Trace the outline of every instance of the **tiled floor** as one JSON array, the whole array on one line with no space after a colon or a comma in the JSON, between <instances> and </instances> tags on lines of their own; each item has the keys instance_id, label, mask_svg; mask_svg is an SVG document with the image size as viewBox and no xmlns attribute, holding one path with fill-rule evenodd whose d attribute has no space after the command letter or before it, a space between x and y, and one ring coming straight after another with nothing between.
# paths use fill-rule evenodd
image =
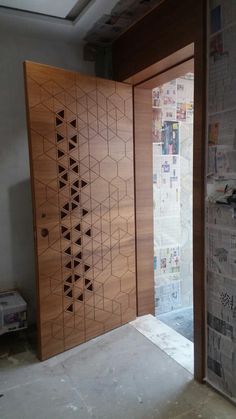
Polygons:
<instances>
[{"instance_id":1,"label":"tiled floor","mask_svg":"<svg viewBox=\"0 0 236 419\"><path fill-rule=\"evenodd\" d=\"M1 419L113 419L166 419L170 418L187 419L197 418L210 419L236 419L236 408L216 393L204 385L200 385L193 381L192 375L171 358L131 325L126 325L65 353L42 363L38 362L30 347L22 345L19 353L12 353L8 356L3 354L0 360L0 413Z\"/></svg>"}]
</instances>

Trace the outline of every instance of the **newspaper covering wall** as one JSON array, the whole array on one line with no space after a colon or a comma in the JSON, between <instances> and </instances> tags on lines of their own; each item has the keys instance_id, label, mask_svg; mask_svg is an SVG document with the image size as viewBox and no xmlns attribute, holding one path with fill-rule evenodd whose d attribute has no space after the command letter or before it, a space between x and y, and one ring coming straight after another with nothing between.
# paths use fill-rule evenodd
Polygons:
<instances>
[{"instance_id":1,"label":"newspaper covering wall","mask_svg":"<svg viewBox=\"0 0 236 419\"><path fill-rule=\"evenodd\" d=\"M192 305L192 163L193 141L193 89L194 83L193 74L189 73L181 78L175 79L153 90L153 184L154 206L154 261L156 313L158 315L178 308Z\"/></svg>"},{"instance_id":2,"label":"newspaper covering wall","mask_svg":"<svg viewBox=\"0 0 236 419\"><path fill-rule=\"evenodd\" d=\"M207 280L207 312L208 334L207 358L208 372L208 379L218 387L232 397L236 396L235 376L236 372L236 359L235 355L236 345L236 293L235 280L221 274L218 274L208 271Z\"/></svg>"},{"instance_id":3,"label":"newspaper covering wall","mask_svg":"<svg viewBox=\"0 0 236 419\"><path fill-rule=\"evenodd\" d=\"M206 173L207 177L206 216L206 248L207 270L206 274L207 296L207 380L230 397L236 399L236 213L234 205L223 205L212 198L216 197L230 185L236 188L236 56L236 2L232 0L209 0L208 52L209 56L208 67L208 135L207 152L208 156Z\"/></svg>"}]
</instances>

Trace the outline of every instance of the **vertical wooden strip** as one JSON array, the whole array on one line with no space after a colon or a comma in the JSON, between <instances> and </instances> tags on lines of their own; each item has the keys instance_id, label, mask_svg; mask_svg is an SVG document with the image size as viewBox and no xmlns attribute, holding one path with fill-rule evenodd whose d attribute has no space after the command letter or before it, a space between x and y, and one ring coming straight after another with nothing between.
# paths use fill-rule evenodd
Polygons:
<instances>
[{"instance_id":1,"label":"vertical wooden strip","mask_svg":"<svg viewBox=\"0 0 236 419\"><path fill-rule=\"evenodd\" d=\"M139 316L150 313L154 314L155 309L154 302L154 250L153 239L153 203L152 180L153 175L152 136L152 97L150 89L144 89L140 87L134 87L134 112L135 134L135 181L136 203L136 238L137 242L136 246L137 258L137 281L138 313Z\"/></svg>"}]
</instances>

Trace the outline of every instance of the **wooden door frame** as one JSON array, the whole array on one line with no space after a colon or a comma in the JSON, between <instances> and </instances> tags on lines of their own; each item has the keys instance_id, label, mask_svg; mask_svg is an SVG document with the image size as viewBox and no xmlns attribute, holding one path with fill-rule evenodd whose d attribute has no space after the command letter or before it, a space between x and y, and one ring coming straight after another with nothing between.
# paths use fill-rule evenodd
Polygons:
<instances>
[{"instance_id":1,"label":"wooden door frame","mask_svg":"<svg viewBox=\"0 0 236 419\"><path fill-rule=\"evenodd\" d=\"M194 59L194 133L193 156L193 290L194 312L194 378L202 383L205 377L205 281L204 268L205 264L204 245L204 197L205 149L205 131L204 108L205 104L204 83L202 76L202 57L198 49L194 50L194 42L125 80L133 85L134 97L134 129L135 183L136 227L136 247L137 289L137 316L149 313L154 314L154 281L153 258L153 209L152 186L152 138L150 121L152 117L151 98L150 91L153 78L165 80L165 73L169 71L174 77L179 75L177 69L183 69L189 61Z\"/></svg>"}]
</instances>

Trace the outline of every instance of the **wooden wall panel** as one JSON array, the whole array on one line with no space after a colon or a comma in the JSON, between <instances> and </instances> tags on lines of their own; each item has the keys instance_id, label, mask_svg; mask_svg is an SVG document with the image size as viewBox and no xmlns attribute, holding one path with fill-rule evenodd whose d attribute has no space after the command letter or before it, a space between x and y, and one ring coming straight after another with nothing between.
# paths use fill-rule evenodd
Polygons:
<instances>
[{"instance_id":1,"label":"wooden wall panel","mask_svg":"<svg viewBox=\"0 0 236 419\"><path fill-rule=\"evenodd\" d=\"M41 359L45 359L134 319L136 314L135 242L134 221L132 88L128 85L84 76L80 74L38 64L27 62L25 66L26 91L28 108L28 119L32 185L34 198L34 215L36 247L39 326L39 353Z\"/></svg>"},{"instance_id":2,"label":"wooden wall panel","mask_svg":"<svg viewBox=\"0 0 236 419\"><path fill-rule=\"evenodd\" d=\"M206 0L183 0L179 1L173 0L165 0L142 19L134 25L126 32L114 42L112 50L113 56L113 66L114 78L117 80L125 80L139 72L184 48L192 43L200 45L203 49L206 46L201 44L204 40L205 34ZM183 50L178 58L181 63L181 54L186 55ZM176 61L171 64L176 64ZM149 77L155 74L149 75Z\"/></svg>"},{"instance_id":3,"label":"wooden wall panel","mask_svg":"<svg viewBox=\"0 0 236 419\"><path fill-rule=\"evenodd\" d=\"M113 71L115 80L128 80L135 85L138 78L138 83L157 74L152 70L158 68L158 72L168 69L168 67L163 68L162 63L168 61L168 57L172 55L169 66L180 64L182 59L190 58L194 47L195 96L194 101L194 150L193 173L193 261L194 321L194 377L201 382L205 376L205 318L204 283L205 279L204 270L204 221L205 217L204 206L204 178L205 156L205 125L206 103L206 8L207 4L206 0L183 0L179 1L173 0L166 0L134 25L113 44ZM145 186L150 192L152 188L151 182ZM148 209L152 214L152 206ZM191 52L189 58L187 51ZM139 80L142 73L143 79ZM151 234L148 240L152 240ZM150 254L150 264L152 263Z\"/></svg>"}]
</instances>

